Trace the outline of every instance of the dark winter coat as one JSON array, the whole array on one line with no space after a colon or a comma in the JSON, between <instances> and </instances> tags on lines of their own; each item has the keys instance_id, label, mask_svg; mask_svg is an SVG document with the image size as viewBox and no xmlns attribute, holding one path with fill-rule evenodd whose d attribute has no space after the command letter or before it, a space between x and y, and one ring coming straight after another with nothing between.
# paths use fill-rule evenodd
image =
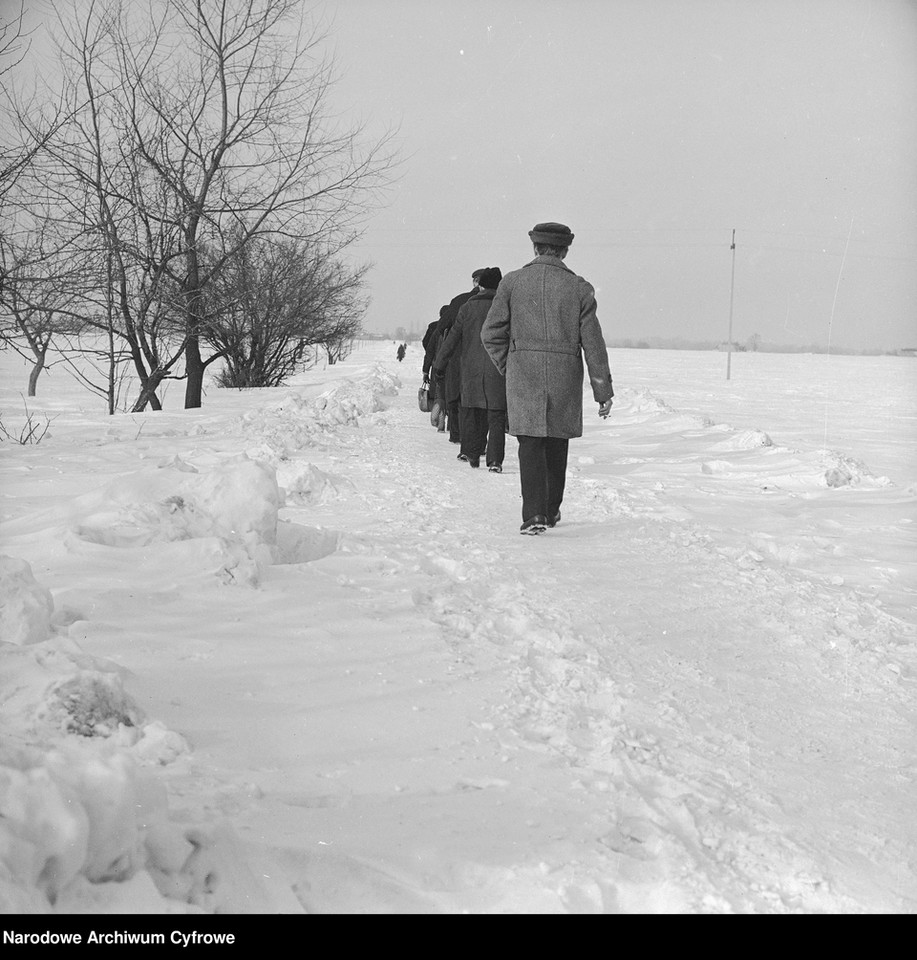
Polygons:
<instances>
[{"instance_id":1,"label":"dark winter coat","mask_svg":"<svg viewBox=\"0 0 917 960\"><path fill-rule=\"evenodd\" d=\"M438 398L444 399L448 404L459 400L461 391L460 368L460 357L457 353L452 355L445 368L445 379L438 382L436 394ZM461 306L476 293L476 289L456 295L444 309L434 334L435 349L434 356L444 342L450 331Z\"/></svg>"},{"instance_id":2,"label":"dark winter coat","mask_svg":"<svg viewBox=\"0 0 917 960\"><path fill-rule=\"evenodd\" d=\"M523 267L504 275L482 328L481 340L497 369L506 376L508 431L513 435L573 438L583 435L583 358L584 354L595 401L602 404L614 396L605 341L596 314L594 287L563 264L560 258L540 255Z\"/></svg>"},{"instance_id":3,"label":"dark winter coat","mask_svg":"<svg viewBox=\"0 0 917 960\"><path fill-rule=\"evenodd\" d=\"M506 410L506 387L505 380L491 360L481 340L481 329L492 303L496 291L484 290L470 298L460 307L456 320L434 361L434 367L443 368L457 350L460 355L461 383L461 406L497 410Z\"/></svg>"},{"instance_id":4,"label":"dark winter coat","mask_svg":"<svg viewBox=\"0 0 917 960\"><path fill-rule=\"evenodd\" d=\"M422 340L422 345L424 349L424 359L422 369L424 376L431 376L430 370L436 351L436 345L435 332L439 322L439 318L429 324ZM440 310L440 320L448 308L445 304Z\"/></svg>"}]
</instances>

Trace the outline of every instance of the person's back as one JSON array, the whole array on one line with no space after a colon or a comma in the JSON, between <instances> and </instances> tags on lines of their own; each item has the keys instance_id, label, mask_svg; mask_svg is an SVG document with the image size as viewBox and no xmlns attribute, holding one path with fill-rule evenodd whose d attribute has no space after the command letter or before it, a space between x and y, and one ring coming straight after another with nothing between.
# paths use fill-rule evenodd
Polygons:
<instances>
[{"instance_id":1,"label":"person's back","mask_svg":"<svg viewBox=\"0 0 917 960\"><path fill-rule=\"evenodd\" d=\"M461 393L461 356L453 353L445 370L445 376L443 384L443 395L448 405L458 405ZM437 354L448 338L454 325L460 309L467 300L474 296L477 291L477 287L470 291L466 291L456 296L450 301L437 348Z\"/></svg>"},{"instance_id":2,"label":"person's back","mask_svg":"<svg viewBox=\"0 0 917 960\"><path fill-rule=\"evenodd\" d=\"M602 387L610 382L606 348L595 313L594 291L592 285L565 266L562 260L554 256L539 256L525 266L505 275L498 289L488 320L492 334L495 323L500 316L512 317L512 330L504 367L508 391L517 401L510 405L509 431L513 435L548 436L570 438L582 436L582 412L583 350L594 372L593 383Z\"/></svg>"},{"instance_id":3,"label":"person's back","mask_svg":"<svg viewBox=\"0 0 917 960\"><path fill-rule=\"evenodd\" d=\"M465 301L460 308L448 337L438 352L432 368L435 373L444 370L456 355L460 356L460 384L461 450L459 457L475 468L479 466L481 456L485 456L488 469L494 472L502 472L505 440L506 406L505 380L492 363L482 343L480 333L502 276L500 269L496 267L483 270L478 278L479 292Z\"/></svg>"},{"instance_id":4,"label":"person's back","mask_svg":"<svg viewBox=\"0 0 917 960\"><path fill-rule=\"evenodd\" d=\"M424 359L422 367L422 372L425 377L429 376L432 363L439 345L437 333L440 327L440 322L448 310L448 305L443 305L440 309L438 319L429 324L422 340L422 345L424 349Z\"/></svg>"},{"instance_id":5,"label":"person's back","mask_svg":"<svg viewBox=\"0 0 917 960\"><path fill-rule=\"evenodd\" d=\"M450 442L460 443L459 404L461 388L460 371L460 356L454 355L447 366L442 377L435 379L435 396L445 407ZM435 330L431 346L433 359L447 338L461 306L478 291L477 279L485 268L479 268L472 273L473 289L456 295L442 310L440 320Z\"/></svg>"},{"instance_id":6,"label":"person's back","mask_svg":"<svg viewBox=\"0 0 917 960\"><path fill-rule=\"evenodd\" d=\"M582 436L583 354L600 416L607 416L612 404L613 390L605 342L596 314L595 292L591 284L568 269L563 262L574 236L566 225L549 222L537 224L529 233L536 256L528 265L504 275L482 329L481 340L497 369L506 376L508 431L518 439L523 506L522 533L538 533L559 523L564 490L569 438Z\"/></svg>"},{"instance_id":7,"label":"person's back","mask_svg":"<svg viewBox=\"0 0 917 960\"><path fill-rule=\"evenodd\" d=\"M495 291L491 289L486 289L466 301L461 308L454 328L461 329L461 397L463 406L485 409L506 410L506 389L505 380L493 364L481 340L481 329L492 305Z\"/></svg>"}]
</instances>

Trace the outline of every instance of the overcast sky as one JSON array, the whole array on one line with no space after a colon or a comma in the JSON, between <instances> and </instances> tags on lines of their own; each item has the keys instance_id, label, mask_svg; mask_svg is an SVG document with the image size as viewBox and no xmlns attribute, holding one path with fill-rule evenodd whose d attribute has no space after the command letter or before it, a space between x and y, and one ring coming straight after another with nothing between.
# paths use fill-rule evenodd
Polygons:
<instances>
[{"instance_id":1,"label":"overcast sky","mask_svg":"<svg viewBox=\"0 0 917 960\"><path fill-rule=\"evenodd\" d=\"M374 262L368 330L424 329L478 266L519 267L533 256L526 232L539 220L561 220L577 234L566 263L595 284L602 326L608 338L651 336L726 339L729 319L732 228L736 229L734 339L760 334L766 342L888 348L917 345L917 3L901 0L502 0L341 0L321 5L333 17L342 106L382 126L398 126L405 164L387 208L374 217L359 251Z\"/></svg>"},{"instance_id":2,"label":"overcast sky","mask_svg":"<svg viewBox=\"0 0 917 960\"><path fill-rule=\"evenodd\" d=\"M376 135L397 127L401 174L352 255L372 262L368 331L424 330L445 302L470 286L470 272L480 266L519 267L533 257L527 231L539 220L566 222L577 235L566 264L594 283L606 338L678 337L725 341L729 323L733 228L736 234L733 336L740 342L757 333L765 342L887 349L917 345L917 0L339 0L319 0L313 9L329 23L340 78L332 105ZM33 10L51 9L50 0L25 0Z\"/></svg>"}]
</instances>

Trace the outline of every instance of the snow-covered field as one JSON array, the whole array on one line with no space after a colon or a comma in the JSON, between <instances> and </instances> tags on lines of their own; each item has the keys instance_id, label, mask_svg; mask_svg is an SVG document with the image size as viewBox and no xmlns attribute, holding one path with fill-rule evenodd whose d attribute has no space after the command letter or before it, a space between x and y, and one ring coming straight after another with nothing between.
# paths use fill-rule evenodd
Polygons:
<instances>
[{"instance_id":1,"label":"snow-covered field","mask_svg":"<svg viewBox=\"0 0 917 960\"><path fill-rule=\"evenodd\" d=\"M202 410L184 411L174 384L164 412L110 417L56 367L28 408L52 426L40 444L0 443L0 914L585 913L912 913L917 910L915 536L917 492L917 360L740 353L727 382L722 353L611 350L617 397L610 419L601 422L588 399L586 436L573 442L562 523L539 537L522 537L515 440L502 475L469 469L416 405L422 359L416 344L399 365L393 343L366 343L341 364L305 372L283 389L208 392ZM8 430L21 424L26 373L17 357L0 354L0 411Z\"/></svg>"}]
</instances>

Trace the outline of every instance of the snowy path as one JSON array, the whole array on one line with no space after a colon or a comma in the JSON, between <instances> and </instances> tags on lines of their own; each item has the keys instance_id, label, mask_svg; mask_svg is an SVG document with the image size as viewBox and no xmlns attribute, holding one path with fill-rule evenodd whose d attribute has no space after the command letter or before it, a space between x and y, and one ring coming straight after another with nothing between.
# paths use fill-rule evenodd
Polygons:
<instances>
[{"instance_id":1,"label":"snowy path","mask_svg":"<svg viewBox=\"0 0 917 960\"><path fill-rule=\"evenodd\" d=\"M279 755L264 767L273 747L255 737L250 745L256 805L235 796L228 809L247 825L246 836L270 835L280 816L289 832L286 875L309 910L844 911L913 909L911 856L886 838L907 836L913 796L896 745L910 742L907 694L877 656L859 650L852 639L865 610L842 594L720 552L703 530L647 510L644 491L582 479L572 472L561 525L540 538L521 538L515 443L511 438L503 476L467 468L402 390L379 425L339 433L343 450L302 452L312 464L353 484L348 496L283 512L291 523L334 530L338 549L308 563L276 568L242 619L244 636L255 635L260 604L283 603L291 635L282 645L295 699L321 697L323 670L344 669L353 692L342 700L339 674L330 686L334 700L292 714L310 741L297 756ZM244 709L232 715L234 743L246 738ZM320 749L326 740L352 759L344 762ZM208 751L192 729L197 759L206 766ZM253 670L275 678L274 667L262 662ZM278 638L263 636L259 659ZM881 615L865 611L881 631ZM342 604L353 616L341 623Z\"/></svg>"},{"instance_id":2,"label":"snowy path","mask_svg":"<svg viewBox=\"0 0 917 960\"><path fill-rule=\"evenodd\" d=\"M381 414L304 436L298 407L273 403L235 420L199 413L190 431L179 415L117 425L90 469L119 475L125 454L175 470L221 464L241 452L276 462L279 482L288 489L274 561L255 588L214 578L213 540L191 538L135 545L136 530L90 519L60 538L59 508L37 497L25 519L6 524L7 539L55 592L58 623L86 654L117 665L145 715L180 733L191 747L159 759L174 818L218 834L208 849L221 890L212 902L220 911L346 913L914 912L916 907L914 810L912 629L860 590L761 556L761 526L722 525L710 492L685 482L649 483L622 452L650 433L632 420L642 400L621 399L607 426L573 443L562 524L539 537L521 537L516 442L508 437L506 471L498 476L457 462L456 447L434 431L405 386ZM66 498L97 482L59 454ZM658 470L666 450L645 444L640 470ZM36 459L31 490L58 482ZM742 501L747 515L792 503ZM229 577L245 577L239 558Z\"/></svg>"},{"instance_id":3,"label":"snowy path","mask_svg":"<svg viewBox=\"0 0 917 960\"><path fill-rule=\"evenodd\" d=\"M647 897L664 909L899 909L914 893L908 876L894 874L913 851L889 849L885 837L899 835L913 808L894 743L909 743L905 695L873 655L858 654L843 628L860 614L827 592L721 556L700 532L682 525L635 518L627 493L571 478L561 526L538 539L518 536L518 479L510 440L506 474L496 476L466 468L402 395L387 414L388 426L356 436L354 455L371 480L361 485L357 464L347 464L373 522L345 532L371 541L377 529L392 568L392 594L407 597L439 629L429 637L444 643L469 674L497 675L484 726L507 759L499 786L509 804L517 787L512 758L534 754L569 779L567 801L580 808L586 852L575 854L568 882L598 908L637 907ZM886 902L864 902L864 892L885 889ZM524 777L526 791L539 790L531 772ZM876 729L886 732L878 745L870 735Z\"/></svg>"}]
</instances>

